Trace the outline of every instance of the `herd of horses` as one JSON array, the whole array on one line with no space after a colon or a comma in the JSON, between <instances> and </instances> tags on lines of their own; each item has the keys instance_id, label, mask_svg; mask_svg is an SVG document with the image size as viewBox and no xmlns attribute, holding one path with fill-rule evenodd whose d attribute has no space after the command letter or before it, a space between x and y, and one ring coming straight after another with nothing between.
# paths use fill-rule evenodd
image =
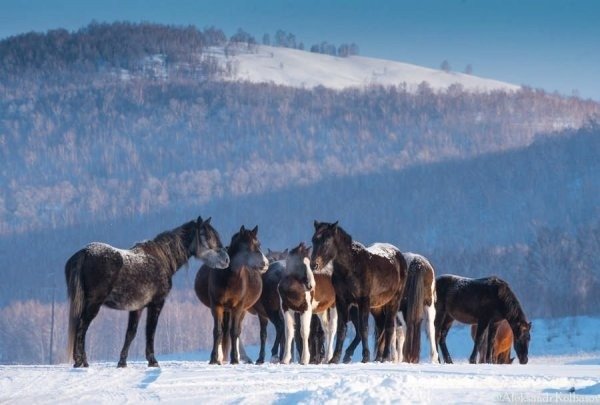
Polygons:
<instances>
[{"instance_id":1,"label":"herd of horses","mask_svg":"<svg viewBox=\"0 0 600 405\"><path fill-rule=\"evenodd\" d=\"M86 331L102 305L115 309L129 311L128 327L117 367L126 367L129 348L136 333L142 310L147 307L146 338L146 358L150 367L158 366L154 351L154 337L159 316L172 285L172 276L193 257L204 261L196 276L194 288L199 300L210 309L213 319L213 345L210 364L250 362L240 339L243 318L248 312L258 316L260 327L260 352L256 363L264 363L268 322L273 323L276 334L270 361L288 364L293 360L294 341L300 364L350 362L357 345L362 344L362 362L372 361L368 342L369 318L374 318L374 360L418 363L420 358L421 324L424 320L430 348L430 361L439 363L438 346L445 363L453 363L446 344L446 337L453 321L472 325L473 347L469 362L511 363L510 351L513 344L520 364L527 363L531 324L527 319L518 300L506 282L496 277L474 279L452 275L435 276L434 268L426 258L418 254L404 253L391 244L377 243L367 247L356 241L337 223L315 222L311 248L302 243L288 251L262 253L257 227L250 229L242 226L225 248L210 219L197 218L150 240L138 243L128 250L118 249L103 243L90 243L67 260L65 272L70 307L69 314L68 349L76 367L88 367L85 346ZM342 356L348 321L353 323L357 334Z\"/></svg>"}]
</instances>

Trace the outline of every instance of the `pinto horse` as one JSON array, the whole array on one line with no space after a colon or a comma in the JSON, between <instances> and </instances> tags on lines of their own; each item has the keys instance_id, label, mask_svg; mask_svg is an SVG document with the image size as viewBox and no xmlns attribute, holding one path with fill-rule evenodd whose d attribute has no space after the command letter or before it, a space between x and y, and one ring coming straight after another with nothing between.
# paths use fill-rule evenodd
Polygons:
<instances>
[{"instance_id":1,"label":"pinto horse","mask_svg":"<svg viewBox=\"0 0 600 405\"><path fill-rule=\"evenodd\" d=\"M507 321L504 318L497 326L496 337L495 335L493 346L492 358L491 362L494 364L512 364L514 358L510 358L511 347L513 343L513 333ZM471 338L475 341L477 330L477 325L471 325ZM479 358L483 360L486 348L482 347L479 352ZM485 340L487 335L483 335Z\"/></svg>"},{"instance_id":2,"label":"pinto horse","mask_svg":"<svg viewBox=\"0 0 600 405\"><path fill-rule=\"evenodd\" d=\"M329 363L339 363L347 328L350 307L355 304L358 308L358 328L362 343L362 362L370 362L370 352L368 346L368 320L370 312L374 314L376 324L380 325L380 330L384 333L383 348L377 350L376 362L390 359L395 333L395 319L403 293L407 273L406 262L401 252L395 247L389 244L375 244L367 248L359 242L353 241L350 235L336 223L327 223L314 221L315 232L312 238L313 248L311 262L313 270L322 269L331 262L333 266L332 281L336 296L336 305L338 316L337 338L334 353Z\"/></svg>"},{"instance_id":3,"label":"pinto horse","mask_svg":"<svg viewBox=\"0 0 600 405\"><path fill-rule=\"evenodd\" d=\"M434 268L426 258L420 255L411 253L403 253L408 269L407 279L403 298L400 305L399 319L401 325L397 330L397 346L398 360L410 363L418 363L420 358L420 344L421 322L425 316L426 322L426 330L430 345L430 362L439 362L435 339L435 304L436 296Z\"/></svg>"},{"instance_id":4,"label":"pinto horse","mask_svg":"<svg viewBox=\"0 0 600 405\"><path fill-rule=\"evenodd\" d=\"M286 260L286 268L279 284L278 289L281 300L281 309L284 315L286 340L283 361L284 365L290 363L292 355L292 343L295 333L295 324L294 313L300 313L300 333L302 346L300 364L308 364L311 354L309 347L309 335L311 331L311 321L313 313L318 315L326 336L325 337L327 344L326 358L328 361L332 354L333 342L337 320L337 312L335 308L335 293L329 274L314 274L310 268L309 249L301 242L296 248L292 249ZM296 343L300 348L300 342Z\"/></svg>"},{"instance_id":5,"label":"pinto horse","mask_svg":"<svg viewBox=\"0 0 600 405\"><path fill-rule=\"evenodd\" d=\"M494 276L485 278L474 279L450 275L444 275L436 278L436 290L437 294L435 327L436 331L436 341L440 346L445 363L453 363L446 345L446 336L454 320L467 324L477 324L474 347L469 359L470 363L476 363L477 354L483 345L483 336L486 329L488 334L486 349L482 361L488 363L492 361L493 341L499 321L506 319L514 335L514 347L520 363L525 365L528 360L528 348L530 340L531 323L527 319L517 298L506 282Z\"/></svg>"},{"instance_id":6,"label":"pinto horse","mask_svg":"<svg viewBox=\"0 0 600 405\"><path fill-rule=\"evenodd\" d=\"M154 337L159 316L172 285L172 278L176 271L188 262L189 258L193 256L216 268L228 267L229 257L223 248L218 233L210 224L210 218L205 221L200 217L195 221L190 221L170 231L161 233L152 240L139 243L128 250L122 250L103 243L94 242L89 244L69 258L65 266L65 272L70 308L69 312L68 349L75 362L74 367L89 367L85 350L85 338L88 327L103 305L113 309L129 311L129 320L124 344L117 367L125 367L130 345L136 333L139 320L143 309L147 307L146 336L146 358L150 367L158 367L154 352Z\"/></svg>"},{"instance_id":7,"label":"pinto horse","mask_svg":"<svg viewBox=\"0 0 600 405\"><path fill-rule=\"evenodd\" d=\"M224 269L212 268L204 264L198 271L195 282L195 290L197 295L202 302L210 306L214 321L213 330L213 348L211 353L210 364L222 364L224 359L223 354L224 333L229 332L231 349L230 354L230 364L236 364L240 362L240 341L241 327L246 311L254 305L261 295L262 289L262 281L261 274L268 269L268 261L260 249L260 243L257 236L258 227L248 231L243 225L239 232L233 235L228 249L228 253L231 259L229 267ZM203 282L207 274L207 283Z\"/></svg>"}]
</instances>

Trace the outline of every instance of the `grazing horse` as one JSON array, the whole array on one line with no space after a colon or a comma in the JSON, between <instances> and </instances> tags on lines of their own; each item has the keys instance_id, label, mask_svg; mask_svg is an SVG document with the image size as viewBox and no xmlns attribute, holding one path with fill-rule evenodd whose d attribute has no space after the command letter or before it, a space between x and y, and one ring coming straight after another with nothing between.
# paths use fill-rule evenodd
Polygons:
<instances>
[{"instance_id":1,"label":"grazing horse","mask_svg":"<svg viewBox=\"0 0 600 405\"><path fill-rule=\"evenodd\" d=\"M434 268L426 258L420 255L411 253L404 253L408 269L407 279L403 298L400 305L399 317L401 326L397 328L397 346L398 360L410 363L418 363L420 358L420 343L421 323L424 316L426 319L426 330L430 345L430 362L439 362L435 339L435 330L434 326L436 293L435 288L435 275Z\"/></svg>"},{"instance_id":2,"label":"grazing horse","mask_svg":"<svg viewBox=\"0 0 600 405\"><path fill-rule=\"evenodd\" d=\"M454 320L467 324L476 324L477 328L474 347L469 359L470 363L476 363L477 354L483 343L483 334L487 329L487 350L481 361L486 363L492 360L493 341L499 321L506 319L509 324L514 336L514 346L520 364L526 364L528 360L528 349L530 338L531 323L527 319L518 300L506 282L494 276L480 279L474 279L450 275L444 275L436 278L436 290L437 294L435 327L436 331L436 341L440 346L445 363L453 363L446 345L446 336Z\"/></svg>"},{"instance_id":3,"label":"grazing horse","mask_svg":"<svg viewBox=\"0 0 600 405\"><path fill-rule=\"evenodd\" d=\"M68 338L69 342L68 349L75 362L74 367L89 367L85 350L85 338L88 327L97 314L102 304L110 308L129 311L129 319L124 345L120 354L119 367L126 367L129 347L136 333L139 320L143 309L147 307L146 336L146 358L150 367L157 367L158 363L154 354L154 337L158 319L166 298L172 286L172 277L179 268L186 264L192 255L216 268L228 267L229 257L223 248L218 233L210 224L210 218L204 222L200 216L196 221L190 221L170 231L161 233L152 240L138 243L128 250L122 250L103 243L92 242L77 252L66 262L65 273L70 305Z\"/></svg>"},{"instance_id":4,"label":"grazing horse","mask_svg":"<svg viewBox=\"0 0 600 405\"><path fill-rule=\"evenodd\" d=\"M255 304L262 292L262 282L261 273L266 271L268 267L268 261L260 249L260 243L257 237L258 227L248 231L243 225L239 232L233 235L228 250L231 259L229 267L222 269L218 269L205 265L200 268L196 277L195 287L196 293L202 302L210 306L214 321L213 332L213 348L211 353L210 364L223 364L223 336L228 330L230 337L229 341L231 346L230 359L230 364L237 364L240 360L240 341L241 327L245 312ZM202 279L208 272L208 282L203 284Z\"/></svg>"},{"instance_id":5,"label":"grazing horse","mask_svg":"<svg viewBox=\"0 0 600 405\"><path fill-rule=\"evenodd\" d=\"M337 320L337 311L333 308L335 304L335 293L329 274L314 274L310 268L309 249L302 243L290 252L286 260L286 269L278 287L281 303L281 309L284 315L286 340L283 361L284 365L290 363L292 355L292 340L294 339L295 325L294 313L300 313L300 331L302 346L300 364L308 364L311 354L309 347L309 335L311 328L311 320L313 313L318 315L326 334L327 347L326 358L330 359L333 349L333 341ZM300 342L297 343L300 348Z\"/></svg>"},{"instance_id":6,"label":"grazing horse","mask_svg":"<svg viewBox=\"0 0 600 405\"><path fill-rule=\"evenodd\" d=\"M336 306L338 314L338 324L335 351L329 363L339 363L346 333L350 307L355 304L358 308L358 328L362 343L362 362L370 361L370 352L368 346L368 318L370 312L374 314L376 322L384 333L383 350L377 350L376 362L390 359L395 332L395 319L403 293L407 273L406 262L401 252L395 247L389 244L374 244L368 248L352 239L337 223L322 223L314 221L315 232L312 238L313 247L311 265L314 270L322 269L331 262L333 263L332 282L336 295Z\"/></svg>"},{"instance_id":7,"label":"grazing horse","mask_svg":"<svg viewBox=\"0 0 600 405\"><path fill-rule=\"evenodd\" d=\"M511 364L515 359L510 357L511 347L513 343L513 332L508 322L504 318L496 327L497 330L493 345L492 360L492 364ZM475 341L477 329L477 325L471 325L471 338ZM479 352L480 362L484 357L486 348L482 346ZM487 331L486 330L483 339L486 339L486 335Z\"/></svg>"}]
</instances>

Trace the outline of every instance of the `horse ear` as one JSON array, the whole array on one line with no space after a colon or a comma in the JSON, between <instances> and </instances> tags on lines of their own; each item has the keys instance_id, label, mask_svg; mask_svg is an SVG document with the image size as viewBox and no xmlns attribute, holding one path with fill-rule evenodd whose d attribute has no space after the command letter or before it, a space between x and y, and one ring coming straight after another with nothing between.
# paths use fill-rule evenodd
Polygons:
<instances>
[{"instance_id":1,"label":"horse ear","mask_svg":"<svg viewBox=\"0 0 600 405\"><path fill-rule=\"evenodd\" d=\"M528 325L529 329L533 328L532 327L532 322L529 322Z\"/></svg>"},{"instance_id":2,"label":"horse ear","mask_svg":"<svg viewBox=\"0 0 600 405\"><path fill-rule=\"evenodd\" d=\"M288 248L286 248L283 252L284 254L288 254Z\"/></svg>"},{"instance_id":3,"label":"horse ear","mask_svg":"<svg viewBox=\"0 0 600 405\"><path fill-rule=\"evenodd\" d=\"M331 225L332 228L337 229L338 225L338 222L340 221L337 221Z\"/></svg>"},{"instance_id":4,"label":"horse ear","mask_svg":"<svg viewBox=\"0 0 600 405\"><path fill-rule=\"evenodd\" d=\"M271 254L272 252L270 248L267 248L267 254Z\"/></svg>"},{"instance_id":5,"label":"horse ear","mask_svg":"<svg viewBox=\"0 0 600 405\"><path fill-rule=\"evenodd\" d=\"M211 221L212 217L210 217L204 221L207 225L209 225Z\"/></svg>"},{"instance_id":6,"label":"horse ear","mask_svg":"<svg viewBox=\"0 0 600 405\"><path fill-rule=\"evenodd\" d=\"M202 224L203 222L202 218L200 215L197 220L198 225Z\"/></svg>"},{"instance_id":7,"label":"horse ear","mask_svg":"<svg viewBox=\"0 0 600 405\"><path fill-rule=\"evenodd\" d=\"M242 233L246 231L245 227L246 226L242 225L239 232Z\"/></svg>"},{"instance_id":8,"label":"horse ear","mask_svg":"<svg viewBox=\"0 0 600 405\"><path fill-rule=\"evenodd\" d=\"M258 225L256 225L252 231L251 231L254 236L256 236L258 231Z\"/></svg>"},{"instance_id":9,"label":"horse ear","mask_svg":"<svg viewBox=\"0 0 600 405\"><path fill-rule=\"evenodd\" d=\"M318 229L318 228L320 224L317 220L314 220L314 226L315 230Z\"/></svg>"}]
</instances>

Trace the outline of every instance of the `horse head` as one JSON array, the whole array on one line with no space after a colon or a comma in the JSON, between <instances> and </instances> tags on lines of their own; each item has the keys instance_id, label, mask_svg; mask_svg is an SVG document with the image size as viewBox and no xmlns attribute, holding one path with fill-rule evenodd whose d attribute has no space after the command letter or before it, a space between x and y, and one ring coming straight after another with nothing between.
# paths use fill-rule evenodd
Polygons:
<instances>
[{"instance_id":1,"label":"horse head","mask_svg":"<svg viewBox=\"0 0 600 405\"><path fill-rule=\"evenodd\" d=\"M313 249L310 264L312 269L315 270L323 269L328 263L334 260L337 252L336 246L336 237L339 231L338 222L333 223L319 222L315 220L314 223L315 231L312 240Z\"/></svg>"},{"instance_id":2,"label":"horse head","mask_svg":"<svg viewBox=\"0 0 600 405\"><path fill-rule=\"evenodd\" d=\"M526 364L528 361L528 348L530 341L530 331L532 326L531 322L520 321L515 324L517 325L512 325L513 332L514 336L514 347L520 364Z\"/></svg>"},{"instance_id":3,"label":"horse head","mask_svg":"<svg viewBox=\"0 0 600 405\"><path fill-rule=\"evenodd\" d=\"M286 258L286 272L291 275L299 279L305 287L307 291L313 290L315 286L315 281L313 273L311 269L309 256L310 250L302 241L297 247L293 248Z\"/></svg>"},{"instance_id":4,"label":"horse head","mask_svg":"<svg viewBox=\"0 0 600 405\"><path fill-rule=\"evenodd\" d=\"M257 236L258 226L251 230L247 229L242 225L238 233L234 234L231 240L229 251L232 263L232 267L239 267L244 266L262 273L266 272L268 270L269 262L260 249L260 242Z\"/></svg>"},{"instance_id":5,"label":"horse head","mask_svg":"<svg viewBox=\"0 0 600 405\"><path fill-rule=\"evenodd\" d=\"M225 268L229 266L230 259L225 248L223 248L218 232L210 225L211 217L204 221L200 216L194 224L195 231L189 249L190 254L203 261L209 266L215 268Z\"/></svg>"},{"instance_id":6,"label":"horse head","mask_svg":"<svg viewBox=\"0 0 600 405\"><path fill-rule=\"evenodd\" d=\"M281 261L286 259L289 253L287 247L285 250L281 251L272 251L272 250L268 248L266 256L269 261L269 263L273 263L277 261Z\"/></svg>"}]
</instances>

